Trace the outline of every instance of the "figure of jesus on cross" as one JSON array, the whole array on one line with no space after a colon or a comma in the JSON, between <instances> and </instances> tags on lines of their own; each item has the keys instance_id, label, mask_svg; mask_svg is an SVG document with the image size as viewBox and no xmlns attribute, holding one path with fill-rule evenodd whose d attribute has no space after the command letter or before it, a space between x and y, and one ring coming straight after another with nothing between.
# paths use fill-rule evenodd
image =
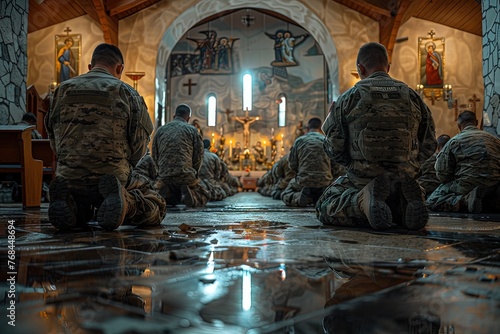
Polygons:
<instances>
[{"instance_id":1,"label":"figure of jesus on cross","mask_svg":"<svg viewBox=\"0 0 500 334\"><path fill-rule=\"evenodd\" d=\"M237 121L243 125L243 135L244 149L248 148L250 144L250 125L254 122L259 120L259 117L249 117L248 114L248 107L245 111L245 117L240 117L236 116L232 117Z\"/></svg>"}]
</instances>

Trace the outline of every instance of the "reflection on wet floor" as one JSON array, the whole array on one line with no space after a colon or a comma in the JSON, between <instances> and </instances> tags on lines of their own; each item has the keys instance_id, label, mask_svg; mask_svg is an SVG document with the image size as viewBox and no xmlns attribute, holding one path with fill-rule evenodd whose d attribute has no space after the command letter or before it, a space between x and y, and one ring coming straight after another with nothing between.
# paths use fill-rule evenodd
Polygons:
<instances>
[{"instance_id":1,"label":"reflection on wet floor","mask_svg":"<svg viewBox=\"0 0 500 334\"><path fill-rule=\"evenodd\" d=\"M0 236L4 303L0 333L361 333L497 333L500 301L499 282L500 217L449 216L433 215L425 232L359 230L323 227L315 218L313 209L288 209L280 202L252 193L241 193L201 210L171 210L160 227L147 229L123 227L116 231L103 231L94 223L88 229L58 234L47 221L47 209L23 211L19 208L0 207ZM8 220L15 220L15 274L11 275L8 266ZM15 328L9 324L11 313L7 308L15 300ZM8 297L12 287L8 279L15 275L15 298Z\"/></svg>"}]
</instances>

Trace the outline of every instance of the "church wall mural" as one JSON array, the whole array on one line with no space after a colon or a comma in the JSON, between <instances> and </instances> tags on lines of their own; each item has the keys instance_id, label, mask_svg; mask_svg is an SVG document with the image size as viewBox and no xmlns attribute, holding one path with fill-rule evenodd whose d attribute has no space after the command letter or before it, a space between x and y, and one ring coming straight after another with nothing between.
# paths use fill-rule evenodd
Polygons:
<instances>
[{"instance_id":1,"label":"church wall mural","mask_svg":"<svg viewBox=\"0 0 500 334\"><path fill-rule=\"evenodd\" d=\"M294 133L300 122L304 124L313 117L324 119L327 106L326 81L324 58L316 42L303 28L254 10L240 10L191 29L181 38L173 50L166 73L170 94L168 98L173 109L180 103L188 103L193 109L192 119L198 121L206 138L215 141L212 149L220 154L226 161L230 161L239 146L243 152L248 148L250 161L241 164L236 158L230 168L265 169L289 150L295 138ZM247 73L252 75L252 102L247 111L243 107L243 91L242 76ZM215 96L217 100L215 125L208 123L208 99L209 95ZM278 118L281 102L286 104L284 123L279 123ZM259 24L246 23L246 19L259 22ZM227 147L219 148L221 138ZM172 115L166 115L165 122Z\"/></svg>"},{"instance_id":2,"label":"church wall mural","mask_svg":"<svg viewBox=\"0 0 500 334\"><path fill-rule=\"evenodd\" d=\"M271 111L267 107L279 100L270 93L286 92L286 99L296 99L288 107L289 112L283 146L288 150L293 140L298 120L308 121L302 110L312 110L316 108L309 105L303 106L304 97L316 94L322 97L326 89L314 71L325 72L322 66L313 67L304 65L311 59L319 63L320 56L306 56L321 25L326 27L326 32L315 39L323 47L328 39L334 40L336 51L322 65L327 67L337 61L336 79L330 83L341 93L350 88L357 80L349 73L354 70L357 50L365 42L378 40L378 26L376 22L335 2L316 0L301 1L291 0L273 0L271 10L283 14L304 26L308 26L308 32L291 25L272 26L266 16L266 26L260 31L255 31L241 23L241 27L232 31L230 22L215 28L215 23L196 26L215 2L223 10L230 8L235 3L252 7L264 6L268 3L241 0L233 1L186 0L182 1L163 1L119 22L119 46L125 57L126 71L145 71L145 76L139 81L138 91L144 97L152 119L156 119L159 102L178 95L190 103L196 100L205 100L207 92L199 93L200 86L192 86L192 93L188 94L186 83L200 83L198 77L208 78L205 84L217 94L219 109L217 113L217 124L232 122L231 127L242 132L243 126L226 116L245 116L235 92L229 93L226 84L241 90L241 77L237 75L243 60L250 62L247 68L262 74L255 82L254 94L261 89L267 94L255 99L249 117L256 117L260 111L275 115L250 124L252 140L259 138L268 142L273 128L278 144L281 140L282 128L263 123L272 119L276 125L277 103ZM438 36L446 38L446 54L445 83L453 86L453 95L458 112L467 107L475 107L478 113L485 107L491 125L485 123L485 129L497 130L498 93L492 88L494 84L484 87L482 54L483 42L481 37L473 35L428 21L412 18L400 27L396 39L405 38L404 42L396 42L390 74L395 78L407 82L412 88L419 82L418 53L418 38L424 36L433 28ZM54 36L66 34L65 30L70 27L73 33L82 34L79 73L85 73L93 48L104 41L100 26L87 15L28 34L27 47L28 66L26 86L34 85L40 94L44 94L55 79ZM231 74L214 75L184 74L176 85L170 85L169 91L163 89L165 74L172 67L165 64L162 55L170 53L170 48L181 47L176 53L195 53L196 44L186 39L177 45L180 36L189 29L189 38L202 39L207 36L198 32L217 29L217 37L241 38L232 43ZM289 30L296 36L311 34L301 45L296 46L293 53L299 65L287 67L289 90L276 74L272 80L267 79L279 68L270 64L276 60L273 38L265 34L276 35L279 29ZM449 109L444 101L426 101L434 116L437 134L456 134L455 108ZM21 120L22 111L15 108L9 108L5 120L6 124ZM230 139L241 141L242 137L232 136L228 125L224 129L227 151ZM322 110L318 114L323 119L327 110L320 106L319 97L311 100ZM203 125L208 136L220 130L216 127L208 128L205 119ZM172 113L168 103L163 110L163 119L168 120ZM246 15L246 11L233 18L233 28ZM308 5L306 11L291 11L298 4ZM262 19L261 14L251 10L250 15L256 20ZM333 95L323 101L327 108L330 101L338 95ZM493 44L489 54L497 54L497 44ZM198 118L202 110L199 106L193 109ZM133 81L124 75L123 80L132 85ZM190 15L185 20L183 14L189 11ZM474 100L474 94L479 97L479 101ZM490 73L491 78L500 77ZM184 18L177 23L178 16ZM484 97L485 88L489 95ZM495 59L491 56L484 59Z\"/></svg>"}]
</instances>

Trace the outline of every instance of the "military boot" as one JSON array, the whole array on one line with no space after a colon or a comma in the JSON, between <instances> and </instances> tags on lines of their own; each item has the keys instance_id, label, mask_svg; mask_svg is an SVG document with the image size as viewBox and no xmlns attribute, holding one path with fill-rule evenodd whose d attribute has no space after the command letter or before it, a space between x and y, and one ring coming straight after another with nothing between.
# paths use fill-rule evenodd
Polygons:
<instances>
[{"instance_id":1,"label":"military boot","mask_svg":"<svg viewBox=\"0 0 500 334\"><path fill-rule=\"evenodd\" d=\"M471 192L464 196L463 199L467 204L467 208L469 213L479 213L481 212L483 207L482 202L484 197L486 193L486 189L478 186L474 188Z\"/></svg>"},{"instance_id":2,"label":"military boot","mask_svg":"<svg viewBox=\"0 0 500 334\"><path fill-rule=\"evenodd\" d=\"M414 178L406 175L401 182L401 194L400 203L402 207L402 225L407 228L413 230L419 230L425 227L429 219L429 212L427 207L425 204L421 187Z\"/></svg>"},{"instance_id":3,"label":"military boot","mask_svg":"<svg viewBox=\"0 0 500 334\"><path fill-rule=\"evenodd\" d=\"M391 183L390 179L386 175L382 174L371 181L362 189L358 195L358 206L368 220L369 224L376 230L386 229L394 225L392 222L392 213L389 207L385 202L389 196L390 193Z\"/></svg>"},{"instance_id":4,"label":"military boot","mask_svg":"<svg viewBox=\"0 0 500 334\"><path fill-rule=\"evenodd\" d=\"M194 198L193 191L186 185L182 185L181 187L182 199L182 203L186 205L188 207L194 207L196 203Z\"/></svg>"},{"instance_id":5,"label":"military boot","mask_svg":"<svg viewBox=\"0 0 500 334\"><path fill-rule=\"evenodd\" d=\"M297 205L300 207L304 207L308 206L311 202L311 188L307 187L304 187L300 192L297 202Z\"/></svg>"},{"instance_id":6,"label":"military boot","mask_svg":"<svg viewBox=\"0 0 500 334\"><path fill-rule=\"evenodd\" d=\"M486 193L486 194L483 199L483 208L484 210L488 210L488 212L491 212L500 213L500 184L498 184L498 185L490 187Z\"/></svg>"},{"instance_id":7,"label":"military boot","mask_svg":"<svg viewBox=\"0 0 500 334\"><path fill-rule=\"evenodd\" d=\"M103 229L112 230L117 228L123 223L128 212L135 211L135 201L128 198L126 189L121 184L119 180L113 175L108 174L100 178L99 185L99 191L104 199L99 208L97 214L97 222Z\"/></svg>"},{"instance_id":8,"label":"military boot","mask_svg":"<svg viewBox=\"0 0 500 334\"><path fill-rule=\"evenodd\" d=\"M50 223L59 230L66 231L71 229L77 226L76 206L71 195L69 190L68 181L62 177L58 176L50 183L49 190L50 203L49 205L48 214Z\"/></svg>"}]
</instances>

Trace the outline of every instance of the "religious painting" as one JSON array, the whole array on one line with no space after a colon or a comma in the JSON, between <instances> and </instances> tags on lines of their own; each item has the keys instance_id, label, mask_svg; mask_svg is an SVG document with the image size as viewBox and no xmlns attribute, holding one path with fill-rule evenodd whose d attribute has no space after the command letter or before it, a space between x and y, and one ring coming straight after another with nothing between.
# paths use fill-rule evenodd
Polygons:
<instances>
[{"instance_id":1,"label":"religious painting","mask_svg":"<svg viewBox=\"0 0 500 334\"><path fill-rule=\"evenodd\" d=\"M271 63L272 66L277 67L282 67L295 66L299 65L297 61L294 56L294 49L305 41L310 35L306 34L294 36L293 33L288 30L279 29L272 34L265 32L266 36L267 36L274 41L274 59Z\"/></svg>"},{"instance_id":2,"label":"religious painting","mask_svg":"<svg viewBox=\"0 0 500 334\"><path fill-rule=\"evenodd\" d=\"M425 89L433 88L438 89L442 89L444 84L444 60L445 38L433 38L434 33L430 33L430 37L418 37L419 73L419 84Z\"/></svg>"},{"instance_id":3,"label":"religious painting","mask_svg":"<svg viewBox=\"0 0 500 334\"><path fill-rule=\"evenodd\" d=\"M232 38L224 36L218 37L216 30L207 30L198 32L206 36L203 38L193 38L187 37L186 40L196 43L196 48L193 53L186 52L184 53L176 53L171 56L171 70L172 76L179 76L189 74L232 74L234 66L233 63L233 44L240 38Z\"/></svg>"},{"instance_id":4,"label":"religious painting","mask_svg":"<svg viewBox=\"0 0 500 334\"><path fill-rule=\"evenodd\" d=\"M69 34L69 32L64 35L56 35L55 38L55 81L59 84L68 79L79 75L80 62L81 56L82 39L81 34Z\"/></svg>"}]
</instances>

